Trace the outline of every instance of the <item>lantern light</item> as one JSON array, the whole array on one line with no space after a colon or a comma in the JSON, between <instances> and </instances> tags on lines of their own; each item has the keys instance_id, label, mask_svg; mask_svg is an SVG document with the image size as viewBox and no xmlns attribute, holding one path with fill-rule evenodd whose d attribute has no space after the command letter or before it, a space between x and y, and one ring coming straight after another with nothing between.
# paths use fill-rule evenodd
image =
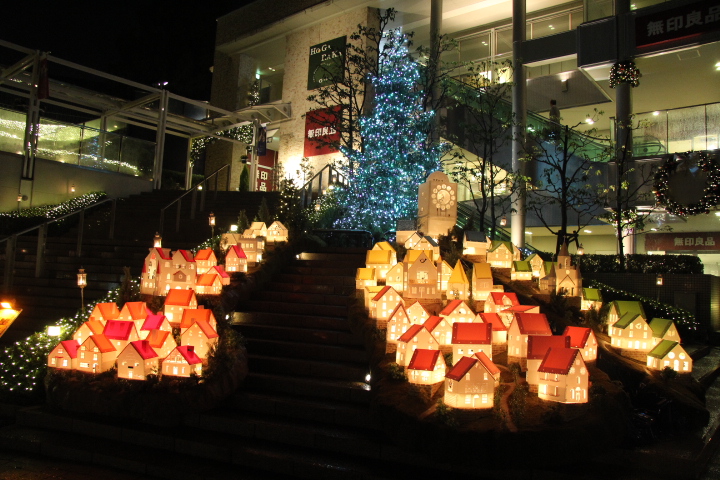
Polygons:
<instances>
[{"instance_id":1,"label":"lantern light","mask_svg":"<svg viewBox=\"0 0 720 480\"><path fill-rule=\"evenodd\" d=\"M315 208L316 211L320 211L321 207L320 203L316 203L314 208Z\"/></svg>"},{"instance_id":2,"label":"lantern light","mask_svg":"<svg viewBox=\"0 0 720 480\"><path fill-rule=\"evenodd\" d=\"M584 248L582 244L580 244L577 250L577 254L580 255L584 255Z\"/></svg>"},{"instance_id":3,"label":"lantern light","mask_svg":"<svg viewBox=\"0 0 720 480\"><path fill-rule=\"evenodd\" d=\"M2 301L1 303L0 301L0 306L4 309L13 309L13 307L11 303L7 301Z\"/></svg>"},{"instance_id":4,"label":"lantern light","mask_svg":"<svg viewBox=\"0 0 720 480\"><path fill-rule=\"evenodd\" d=\"M158 233L160 232L156 232L154 239L153 245L157 248L161 248L162 244L162 236Z\"/></svg>"},{"instance_id":5,"label":"lantern light","mask_svg":"<svg viewBox=\"0 0 720 480\"><path fill-rule=\"evenodd\" d=\"M57 337L61 335L62 331L62 330L61 326L57 325L49 325L47 328L47 335L53 337Z\"/></svg>"},{"instance_id":6,"label":"lantern light","mask_svg":"<svg viewBox=\"0 0 720 480\"><path fill-rule=\"evenodd\" d=\"M73 193L75 193L76 189L74 184L72 184L70 188L70 192Z\"/></svg>"},{"instance_id":7,"label":"lantern light","mask_svg":"<svg viewBox=\"0 0 720 480\"><path fill-rule=\"evenodd\" d=\"M210 227L211 226L215 226L215 217L213 213L211 212L208 217Z\"/></svg>"},{"instance_id":8,"label":"lantern light","mask_svg":"<svg viewBox=\"0 0 720 480\"><path fill-rule=\"evenodd\" d=\"M82 267L80 268L77 275L77 284L81 290L81 311L84 315L84 289L87 284L87 275Z\"/></svg>"},{"instance_id":9,"label":"lantern light","mask_svg":"<svg viewBox=\"0 0 720 480\"><path fill-rule=\"evenodd\" d=\"M502 215L504 216L500 219L500 226L505 227L507 224L507 220L506 216Z\"/></svg>"},{"instance_id":10,"label":"lantern light","mask_svg":"<svg viewBox=\"0 0 720 480\"><path fill-rule=\"evenodd\" d=\"M202 191L203 190L203 186L202 185L198 185L197 188L198 191Z\"/></svg>"},{"instance_id":11,"label":"lantern light","mask_svg":"<svg viewBox=\"0 0 720 480\"><path fill-rule=\"evenodd\" d=\"M661 286L664 284L663 274L658 274L656 278L656 285Z\"/></svg>"},{"instance_id":12,"label":"lantern light","mask_svg":"<svg viewBox=\"0 0 720 480\"><path fill-rule=\"evenodd\" d=\"M238 225L230 225L230 232L237 232L238 230Z\"/></svg>"}]
</instances>

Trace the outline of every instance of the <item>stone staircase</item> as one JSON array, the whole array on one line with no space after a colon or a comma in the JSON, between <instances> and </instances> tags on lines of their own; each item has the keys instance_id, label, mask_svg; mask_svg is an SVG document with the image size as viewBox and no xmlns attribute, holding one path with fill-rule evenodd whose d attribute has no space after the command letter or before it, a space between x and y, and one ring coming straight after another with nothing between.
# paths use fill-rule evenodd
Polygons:
<instances>
[{"instance_id":1,"label":"stone staircase","mask_svg":"<svg viewBox=\"0 0 720 480\"><path fill-rule=\"evenodd\" d=\"M160 478L271 478L386 479L409 478L431 478L457 469L450 464L442 464L396 445L374 423L370 412L372 391L365 377L369 369L367 355L359 339L350 331L346 312L354 289L354 270L364 262L364 253L357 251L349 253L304 253L250 300L242 302L234 316L234 326L247 340L249 374L243 386L221 408L208 412L185 415L181 426L168 428L55 413L36 407L5 413L16 417L16 423L0 430L0 447L112 467Z\"/></svg>"}]
</instances>

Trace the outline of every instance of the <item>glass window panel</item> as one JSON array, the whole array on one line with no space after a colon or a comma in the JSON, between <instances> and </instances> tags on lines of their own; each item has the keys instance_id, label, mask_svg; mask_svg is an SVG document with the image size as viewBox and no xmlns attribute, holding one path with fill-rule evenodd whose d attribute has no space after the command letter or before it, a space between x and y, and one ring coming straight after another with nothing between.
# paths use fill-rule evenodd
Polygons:
<instances>
[{"instance_id":1,"label":"glass window panel","mask_svg":"<svg viewBox=\"0 0 720 480\"><path fill-rule=\"evenodd\" d=\"M694 150L706 150L705 106L700 106L668 111L668 139L669 153L673 153Z\"/></svg>"},{"instance_id":2,"label":"glass window panel","mask_svg":"<svg viewBox=\"0 0 720 480\"><path fill-rule=\"evenodd\" d=\"M25 130L26 118L25 114L5 109L0 109L0 150L13 153L22 154L24 134Z\"/></svg>"},{"instance_id":3,"label":"glass window panel","mask_svg":"<svg viewBox=\"0 0 720 480\"><path fill-rule=\"evenodd\" d=\"M512 28L496 31L496 43L495 54L496 56L509 55L512 51Z\"/></svg>"},{"instance_id":4,"label":"glass window panel","mask_svg":"<svg viewBox=\"0 0 720 480\"><path fill-rule=\"evenodd\" d=\"M482 35L460 41L459 50L460 61L466 62L484 59L491 57L490 42L490 34L489 32Z\"/></svg>"},{"instance_id":5,"label":"glass window panel","mask_svg":"<svg viewBox=\"0 0 720 480\"><path fill-rule=\"evenodd\" d=\"M707 150L712 150L720 148L720 103L711 104L706 106L706 125L708 138L707 145Z\"/></svg>"},{"instance_id":6,"label":"glass window panel","mask_svg":"<svg viewBox=\"0 0 720 480\"><path fill-rule=\"evenodd\" d=\"M534 39L555 34L569 30L569 15L566 14L561 16L537 21L532 23L532 38Z\"/></svg>"},{"instance_id":7,"label":"glass window panel","mask_svg":"<svg viewBox=\"0 0 720 480\"><path fill-rule=\"evenodd\" d=\"M43 118L41 121L37 155L38 157L70 164L78 164L78 159L80 151L80 141L82 137L82 129L76 126L59 124Z\"/></svg>"},{"instance_id":8,"label":"glass window panel","mask_svg":"<svg viewBox=\"0 0 720 480\"><path fill-rule=\"evenodd\" d=\"M667 111L658 111L636 115L634 120L640 128L633 131L633 154L636 156L649 156L667 153Z\"/></svg>"}]
</instances>

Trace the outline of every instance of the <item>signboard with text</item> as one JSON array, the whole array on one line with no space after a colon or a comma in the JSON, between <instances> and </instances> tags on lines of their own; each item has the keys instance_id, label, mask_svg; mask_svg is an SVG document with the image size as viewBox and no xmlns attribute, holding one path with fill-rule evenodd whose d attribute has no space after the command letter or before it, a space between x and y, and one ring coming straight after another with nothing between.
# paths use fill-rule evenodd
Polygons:
<instances>
[{"instance_id":1,"label":"signboard with text","mask_svg":"<svg viewBox=\"0 0 720 480\"><path fill-rule=\"evenodd\" d=\"M646 251L707 251L720 250L720 232L678 232L674 233L649 233L645 235L645 245Z\"/></svg>"},{"instance_id":2,"label":"signboard with text","mask_svg":"<svg viewBox=\"0 0 720 480\"><path fill-rule=\"evenodd\" d=\"M321 109L307 112L306 116L305 131L304 156L309 157L338 152L336 146L340 139L340 134L337 130L336 126L340 119L340 107L333 107L335 108Z\"/></svg>"},{"instance_id":3,"label":"signboard with text","mask_svg":"<svg viewBox=\"0 0 720 480\"><path fill-rule=\"evenodd\" d=\"M312 90L329 85L336 82L343 74L346 45L346 37L342 36L310 47L309 58L309 64L307 90Z\"/></svg>"},{"instance_id":4,"label":"signboard with text","mask_svg":"<svg viewBox=\"0 0 720 480\"><path fill-rule=\"evenodd\" d=\"M715 0L691 3L663 11L635 16L636 46L640 47L672 40L676 40L709 32L720 30L720 2Z\"/></svg>"}]
</instances>

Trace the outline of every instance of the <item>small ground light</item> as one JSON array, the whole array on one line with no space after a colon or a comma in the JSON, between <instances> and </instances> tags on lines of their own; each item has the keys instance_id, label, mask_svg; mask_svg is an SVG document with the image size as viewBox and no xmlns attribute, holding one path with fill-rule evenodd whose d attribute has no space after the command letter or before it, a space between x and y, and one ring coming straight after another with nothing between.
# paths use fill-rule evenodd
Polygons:
<instances>
[{"instance_id":1,"label":"small ground light","mask_svg":"<svg viewBox=\"0 0 720 480\"><path fill-rule=\"evenodd\" d=\"M47 327L47 334L48 336L57 337L61 335L62 331L61 332L61 327L57 325L51 325Z\"/></svg>"},{"instance_id":2,"label":"small ground light","mask_svg":"<svg viewBox=\"0 0 720 480\"><path fill-rule=\"evenodd\" d=\"M237 232L238 230L238 225L231 225L230 228L230 232Z\"/></svg>"},{"instance_id":3,"label":"small ground light","mask_svg":"<svg viewBox=\"0 0 720 480\"><path fill-rule=\"evenodd\" d=\"M368 382L372 381L371 380L371 374L369 373L367 373L365 377L365 381Z\"/></svg>"},{"instance_id":4,"label":"small ground light","mask_svg":"<svg viewBox=\"0 0 720 480\"><path fill-rule=\"evenodd\" d=\"M73 193L75 193L76 189L74 184L72 184L70 188L70 192Z\"/></svg>"},{"instance_id":5,"label":"small ground light","mask_svg":"<svg viewBox=\"0 0 720 480\"><path fill-rule=\"evenodd\" d=\"M658 274L656 278L656 285L660 286L663 285L664 281L663 276L662 274Z\"/></svg>"}]
</instances>

